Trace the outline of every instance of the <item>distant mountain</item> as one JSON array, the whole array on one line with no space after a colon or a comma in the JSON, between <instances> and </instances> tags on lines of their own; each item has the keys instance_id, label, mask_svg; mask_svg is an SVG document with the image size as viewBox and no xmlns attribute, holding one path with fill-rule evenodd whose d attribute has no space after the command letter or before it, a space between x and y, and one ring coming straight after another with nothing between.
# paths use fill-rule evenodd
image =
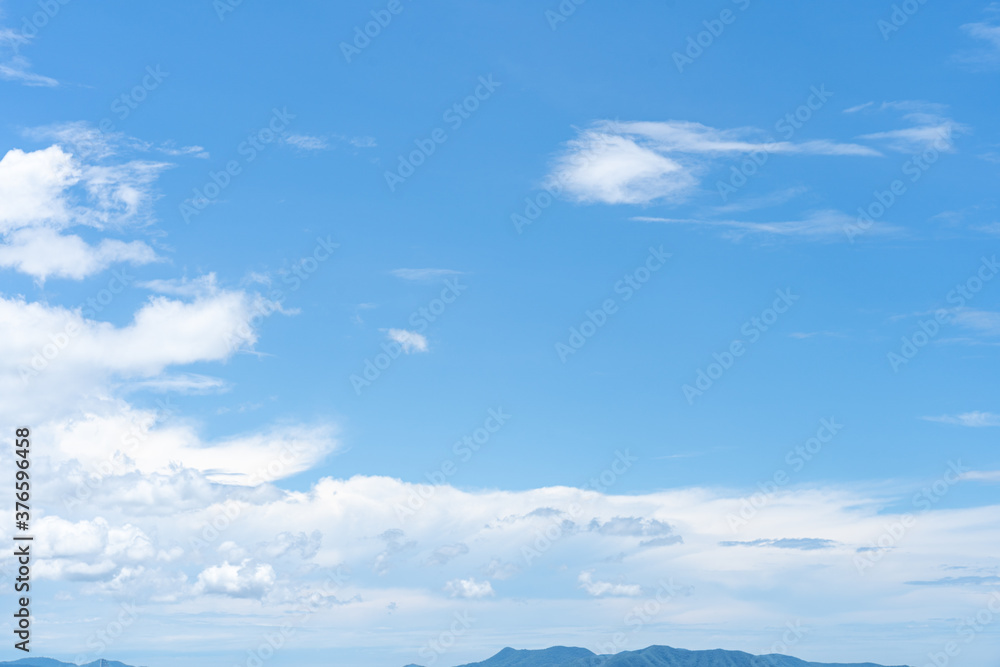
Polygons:
<instances>
[{"instance_id":1,"label":"distant mountain","mask_svg":"<svg viewBox=\"0 0 1000 667\"><path fill-rule=\"evenodd\" d=\"M460 667L882 667L871 663L856 663L852 664L807 662L793 657L777 654L758 656L739 651L715 650L693 651L662 646L652 646L636 651L627 651L611 655L598 655L584 648L556 647L539 650L517 650L507 647L486 661L467 664Z\"/></svg>"},{"instance_id":2,"label":"distant mountain","mask_svg":"<svg viewBox=\"0 0 1000 667\"><path fill-rule=\"evenodd\" d=\"M68 663L49 658L39 657L37 658L24 658L14 661L10 661L0 662L0 667L132 667L121 662L105 660L105 661L98 660L79 666L74 663Z\"/></svg>"}]
</instances>

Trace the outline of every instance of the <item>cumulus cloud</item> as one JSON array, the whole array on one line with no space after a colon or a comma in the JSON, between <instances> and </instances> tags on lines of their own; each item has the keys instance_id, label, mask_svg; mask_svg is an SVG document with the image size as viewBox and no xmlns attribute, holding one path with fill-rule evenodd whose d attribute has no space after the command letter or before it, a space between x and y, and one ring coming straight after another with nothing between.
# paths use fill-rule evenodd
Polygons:
<instances>
[{"instance_id":1,"label":"cumulus cloud","mask_svg":"<svg viewBox=\"0 0 1000 667\"><path fill-rule=\"evenodd\" d=\"M489 581L478 581L474 578L458 579L447 582L444 589L448 596L469 599L475 599L487 597L494 595L494 591Z\"/></svg>"},{"instance_id":2,"label":"cumulus cloud","mask_svg":"<svg viewBox=\"0 0 1000 667\"><path fill-rule=\"evenodd\" d=\"M207 568L198 575L196 586L196 591L200 593L217 594L238 597L262 598L274 585L276 578L274 569L270 564L253 563L248 559L239 564L231 564L227 561L219 565Z\"/></svg>"},{"instance_id":3,"label":"cumulus cloud","mask_svg":"<svg viewBox=\"0 0 1000 667\"><path fill-rule=\"evenodd\" d=\"M149 161L133 161L117 165L83 163L57 145L30 153L14 148L0 159L0 232L5 242L0 247L0 267L12 268L44 281L49 276L80 279L104 270L114 263L145 264L158 260L156 254L145 242L105 239L92 246L79 236L64 234L66 229L79 226L100 229L147 223L153 197L150 185L167 165Z\"/></svg>"},{"instance_id":4,"label":"cumulus cloud","mask_svg":"<svg viewBox=\"0 0 1000 667\"><path fill-rule=\"evenodd\" d=\"M135 266L151 263L159 260L154 250L142 241L125 242L118 240L105 239L95 246L88 244L77 235L62 235L52 229L41 227L18 230L8 235L6 244L0 245L0 267L12 268L42 280L52 276L74 279L78 280L102 271L117 263L127 263Z\"/></svg>"}]
</instances>

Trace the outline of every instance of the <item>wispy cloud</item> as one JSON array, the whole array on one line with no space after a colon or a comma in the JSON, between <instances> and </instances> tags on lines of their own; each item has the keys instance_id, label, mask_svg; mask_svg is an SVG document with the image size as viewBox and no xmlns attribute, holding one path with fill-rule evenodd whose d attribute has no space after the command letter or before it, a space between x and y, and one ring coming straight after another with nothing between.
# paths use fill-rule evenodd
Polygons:
<instances>
[{"instance_id":1,"label":"wispy cloud","mask_svg":"<svg viewBox=\"0 0 1000 667\"><path fill-rule=\"evenodd\" d=\"M349 145L355 148L374 148L377 144L373 137L365 136L350 136L335 134L314 135L302 133L290 134L284 138L285 143L304 151L316 151L331 150L339 144Z\"/></svg>"},{"instance_id":2,"label":"wispy cloud","mask_svg":"<svg viewBox=\"0 0 1000 667\"><path fill-rule=\"evenodd\" d=\"M837 545L837 542L827 539L809 538L783 538L779 539L758 539L746 541L727 541L719 542L720 546L729 547L736 547L740 546L751 547L768 547L784 549L811 550L832 548Z\"/></svg>"},{"instance_id":3,"label":"wispy cloud","mask_svg":"<svg viewBox=\"0 0 1000 667\"><path fill-rule=\"evenodd\" d=\"M801 220L773 222L753 222L734 220L720 220L637 216L632 218L636 221L723 228L723 236L731 240L738 241L749 235L784 237L796 237L808 240L846 240L844 230L857 222L853 216L834 210L824 210L811 213ZM882 224L868 232L888 235L901 233L904 229L888 224Z\"/></svg>"},{"instance_id":4,"label":"wispy cloud","mask_svg":"<svg viewBox=\"0 0 1000 667\"><path fill-rule=\"evenodd\" d=\"M20 56L16 56L9 59L4 62L0 62L0 78L7 80L20 82L27 86L42 87L55 87L59 85L58 81L50 77L38 74L30 71L30 62L25 58Z\"/></svg>"},{"instance_id":5,"label":"wispy cloud","mask_svg":"<svg viewBox=\"0 0 1000 667\"><path fill-rule=\"evenodd\" d=\"M973 67L986 68L993 68L1000 65L1000 23L995 19L1000 13L1000 3L992 2L985 11L993 17L985 21L968 23L962 26L963 31L978 43L978 47L966 50L956 55L955 60Z\"/></svg>"},{"instance_id":6,"label":"wispy cloud","mask_svg":"<svg viewBox=\"0 0 1000 667\"><path fill-rule=\"evenodd\" d=\"M934 422L970 427L989 427L1000 426L1000 414L985 412L975 411L956 415L933 416L922 417L923 420Z\"/></svg>"},{"instance_id":7,"label":"wispy cloud","mask_svg":"<svg viewBox=\"0 0 1000 667\"><path fill-rule=\"evenodd\" d=\"M644 204L660 200L680 200L695 190L712 160L723 156L761 151L772 154L859 156L874 156L880 154L876 149L862 145L825 140L798 142L772 140L761 131L753 128L721 130L698 123L685 121L645 122L598 121L578 134L557 157L547 180L549 187L558 188L577 201L616 204Z\"/></svg>"},{"instance_id":8,"label":"wispy cloud","mask_svg":"<svg viewBox=\"0 0 1000 667\"><path fill-rule=\"evenodd\" d=\"M948 577L936 580L920 581L910 581L904 582L908 585L921 586L979 586L1000 583L1000 576L978 576Z\"/></svg>"},{"instance_id":9,"label":"wispy cloud","mask_svg":"<svg viewBox=\"0 0 1000 667\"><path fill-rule=\"evenodd\" d=\"M948 106L924 101L909 100L903 101L886 102L877 107L871 107L872 111L898 111L903 113L903 119L911 125L908 127L866 134L860 138L883 144L886 149L903 153L912 153L921 152L932 148L941 151L954 151L954 136L967 132L967 128L946 115Z\"/></svg>"},{"instance_id":10,"label":"wispy cloud","mask_svg":"<svg viewBox=\"0 0 1000 667\"><path fill-rule=\"evenodd\" d=\"M427 268L416 269L406 268L395 269L390 272L393 276L406 280L415 281L430 281L446 277L450 275L459 275L463 272L449 269Z\"/></svg>"}]
</instances>

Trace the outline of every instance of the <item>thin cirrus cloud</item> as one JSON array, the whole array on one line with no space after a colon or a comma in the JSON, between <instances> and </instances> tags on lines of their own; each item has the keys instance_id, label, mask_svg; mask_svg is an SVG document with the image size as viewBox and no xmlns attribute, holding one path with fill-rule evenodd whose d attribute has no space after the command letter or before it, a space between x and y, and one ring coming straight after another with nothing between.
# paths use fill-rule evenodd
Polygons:
<instances>
[{"instance_id":1,"label":"thin cirrus cloud","mask_svg":"<svg viewBox=\"0 0 1000 667\"><path fill-rule=\"evenodd\" d=\"M698 123L682 121L648 122L627 122L599 121L579 133L557 157L547 180L548 187L562 190L571 198L582 203L645 204L657 201L680 201L697 189L701 177L710 167L714 158L762 151L774 154L844 156L878 156L881 152L868 146L824 140L798 142L770 140L762 131L751 128L721 130Z\"/></svg>"},{"instance_id":2,"label":"thin cirrus cloud","mask_svg":"<svg viewBox=\"0 0 1000 667\"><path fill-rule=\"evenodd\" d=\"M448 269L430 268L422 268L418 269L408 268L400 268L390 271L391 275L405 280L422 282L435 280L453 275L462 275L461 271Z\"/></svg>"},{"instance_id":3,"label":"thin cirrus cloud","mask_svg":"<svg viewBox=\"0 0 1000 667\"><path fill-rule=\"evenodd\" d=\"M644 216L634 216L633 220L644 222L719 228L723 236L729 240L738 241L749 236L794 237L815 240L847 240L846 230L857 224L857 218L836 210L815 211L798 220L770 222L760 222L682 218L668 218ZM900 234L904 229L884 223L866 232L871 234L886 235Z\"/></svg>"},{"instance_id":4,"label":"thin cirrus cloud","mask_svg":"<svg viewBox=\"0 0 1000 667\"><path fill-rule=\"evenodd\" d=\"M0 28L0 79L17 82L27 86L36 87L55 87L60 84L56 79L32 72L30 62L19 52L21 48L29 43L32 39L23 33L10 28Z\"/></svg>"},{"instance_id":5,"label":"thin cirrus cloud","mask_svg":"<svg viewBox=\"0 0 1000 667\"><path fill-rule=\"evenodd\" d=\"M326 135L313 135L297 133L289 135L283 139L287 144L304 151L321 151L333 149L338 145L347 145L357 148L372 148L377 145L376 140L369 136L347 136L338 134Z\"/></svg>"},{"instance_id":6,"label":"thin cirrus cloud","mask_svg":"<svg viewBox=\"0 0 1000 667\"><path fill-rule=\"evenodd\" d=\"M1000 426L1000 414L987 412L973 411L954 415L932 416L923 417L924 420L928 421L975 428L984 427L993 427Z\"/></svg>"},{"instance_id":7,"label":"thin cirrus cloud","mask_svg":"<svg viewBox=\"0 0 1000 667\"><path fill-rule=\"evenodd\" d=\"M846 114L863 110L880 112L889 111L898 111L903 113L903 120L909 123L909 127L895 129L862 135L860 138L881 144L888 150L909 154L932 150L948 152L954 151L954 141L956 136L966 133L969 128L945 115L947 110L946 105L916 100L885 102L878 106L863 105L847 110Z\"/></svg>"}]
</instances>

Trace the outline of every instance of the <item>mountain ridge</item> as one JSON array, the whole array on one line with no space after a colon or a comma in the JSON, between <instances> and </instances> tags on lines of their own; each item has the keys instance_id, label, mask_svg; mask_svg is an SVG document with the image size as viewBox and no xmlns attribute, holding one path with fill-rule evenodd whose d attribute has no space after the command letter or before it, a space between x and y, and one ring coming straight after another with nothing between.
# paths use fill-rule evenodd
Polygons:
<instances>
[{"instance_id":1,"label":"mountain ridge","mask_svg":"<svg viewBox=\"0 0 1000 667\"><path fill-rule=\"evenodd\" d=\"M754 655L746 652L720 649L704 650L688 650L659 645L654 645L642 649L611 654L596 654L586 648L558 646L535 650L506 647L484 661L464 664L457 667L885 667L874 663L827 663L811 662L781 654ZM909 667L904 664L891 667ZM409 665L406 667L421 667L418 665Z\"/></svg>"}]
</instances>

